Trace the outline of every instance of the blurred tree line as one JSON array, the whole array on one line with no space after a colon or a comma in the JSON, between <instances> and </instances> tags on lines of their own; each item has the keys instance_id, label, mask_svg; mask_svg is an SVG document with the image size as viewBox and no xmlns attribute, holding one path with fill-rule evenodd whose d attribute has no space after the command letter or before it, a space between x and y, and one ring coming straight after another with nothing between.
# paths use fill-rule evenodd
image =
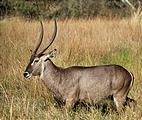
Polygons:
<instances>
[{"instance_id":1,"label":"blurred tree line","mask_svg":"<svg viewBox=\"0 0 142 120\"><path fill-rule=\"evenodd\" d=\"M131 12L129 7L125 4L120 1L122 0L0 0L0 14L1 18L2 18L6 16L20 16L28 18L37 19L41 18L46 19L50 19L55 16L61 19L70 18L89 18L98 16L105 17L124 17L129 16ZM133 3L135 3L135 1L133 0L129 0Z\"/></svg>"}]
</instances>

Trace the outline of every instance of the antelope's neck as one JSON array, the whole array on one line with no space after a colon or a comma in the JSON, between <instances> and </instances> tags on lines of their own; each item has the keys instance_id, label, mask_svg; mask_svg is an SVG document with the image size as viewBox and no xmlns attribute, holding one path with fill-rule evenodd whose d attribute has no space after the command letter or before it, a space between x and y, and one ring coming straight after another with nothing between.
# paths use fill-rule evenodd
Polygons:
<instances>
[{"instance_id":1,"label":"antelope's neck","mask_svg":"<svg viewBox=\"0 0 142 120\"><path fill-rule=\"evenodd\" d=\"M49 61L42 63L42 67L40 77L40 79L44 80L44 79L52 77L53 75L58 73L58 68L51 60L47 60Z\"/></svg>"},{"instance_id":2,"label":"antelope's neck","mask_svg":"<svg viewBox=\"0 0 142 120\"><path fill-rule=\"evenodd\" d=\"M59 83L61 76L60 78L61 73L60 72L60 68L55 65L51 60L49 60L45 63L42 63L42 69L41 73L40 78L48 89L52 91L54 93L59 94L56 96L60 96L59 93L58 89L59 85Z\"/></svg>"}]
</instances>

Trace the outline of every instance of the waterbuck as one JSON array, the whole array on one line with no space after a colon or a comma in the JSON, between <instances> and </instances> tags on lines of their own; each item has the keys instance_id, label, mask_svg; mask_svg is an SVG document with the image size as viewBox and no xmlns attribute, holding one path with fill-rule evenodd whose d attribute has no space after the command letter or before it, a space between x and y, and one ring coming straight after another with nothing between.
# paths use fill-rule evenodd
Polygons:
<instances>
[{"instance_id":1,"label":"waterbuck","mask_svg":"<svg viewBox=\"0 0 142 120\"><path fill-rule=\"evenodd\" d=\"M43 50L38 53L37 52L42 42L43 36L43 25L41 21L41 32L38 44L37 45L31 56L30 61L24 73L24 77L29 78L33 76L39 76L47 88L48 89L53 92L55 96L64 100L67 106L67 107L72 106L78 101L88 103L93 105L95 104L103 101L109 97L112 96L117 108L123 107L124 104L128 98L127 96L129 92L132 87L134 80L133 74L121 66L117 65L111 65L89 66L74 66L66 68L62 68L57 66L50 60L54 55L56 53L56 49L48 53L44 53L50 46L53 42L56 36L57 31L57 27L56 18L55 21L55 29L52 38L48 44Z\"/></svg>"}]
</instances>

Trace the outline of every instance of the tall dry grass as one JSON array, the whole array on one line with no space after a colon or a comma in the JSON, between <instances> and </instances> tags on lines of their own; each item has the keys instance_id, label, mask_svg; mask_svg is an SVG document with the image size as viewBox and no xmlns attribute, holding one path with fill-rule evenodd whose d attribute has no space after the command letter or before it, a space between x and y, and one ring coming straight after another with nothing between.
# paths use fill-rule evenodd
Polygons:
<instances>
[{"instance_id":1,"label":"tall dry grass","mask_svg":"<svg viewBox=\"0 0 142 120\"><path fill-rule=\"evenodd\" d=\"M107 64L118 64L123 66L134 74L135 78L134 86L133 87L128 96L134 98L137 102L137 107L134 113L128 106L126 109L125 113L117 114L112 111L112 109L108 112L102 115L102 109L96 109L92 106L90 111L84 111L79 107L76 112L73 111L67 112L65 107L59 108L55 106L57 106L52 94L48 92L38 77L34 77L31 79L25 79L23 76L23 72L25 68L29 61L30 53L30 49L33 49L35 46L39 37L40 31L40 23L37 21L27 21L23 19L17 18L13 18L0 21L0 119L65 119L92 119L96 120L103 119L121 119L125 120L142 119L142 68L142 41L141 43L142 35L142 25L135 22L132 18L119 20L117 19L100 19L100 18L85 20L81 19L79 20L75 20L71 19L63 21L57 20L58 28L58 33L54 42L49 50L57 49L57 55L52 59L55 64L62 67L66 67L74 65L83 65L87 66ZM54 30L54 25L53 21L43 21L44 27L44 36L43 43L41 49L48 42L51 37Z\"/></svg>"}]
</instances>

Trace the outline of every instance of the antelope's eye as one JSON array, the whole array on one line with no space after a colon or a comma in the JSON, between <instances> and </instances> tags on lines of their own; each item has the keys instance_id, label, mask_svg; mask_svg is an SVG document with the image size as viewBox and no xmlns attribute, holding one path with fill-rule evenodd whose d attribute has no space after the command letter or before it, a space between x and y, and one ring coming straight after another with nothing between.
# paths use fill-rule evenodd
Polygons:
<instances>
[{"instance_id":1,"label":"antelope's eye","mask_svg":"<svg viewBox=\"0 0 142 120\"><path fill-rule=\"evenodd\" d=\"M36 60L34 62L36 63L40 60Z\"/></svg>"}]
</instances>

